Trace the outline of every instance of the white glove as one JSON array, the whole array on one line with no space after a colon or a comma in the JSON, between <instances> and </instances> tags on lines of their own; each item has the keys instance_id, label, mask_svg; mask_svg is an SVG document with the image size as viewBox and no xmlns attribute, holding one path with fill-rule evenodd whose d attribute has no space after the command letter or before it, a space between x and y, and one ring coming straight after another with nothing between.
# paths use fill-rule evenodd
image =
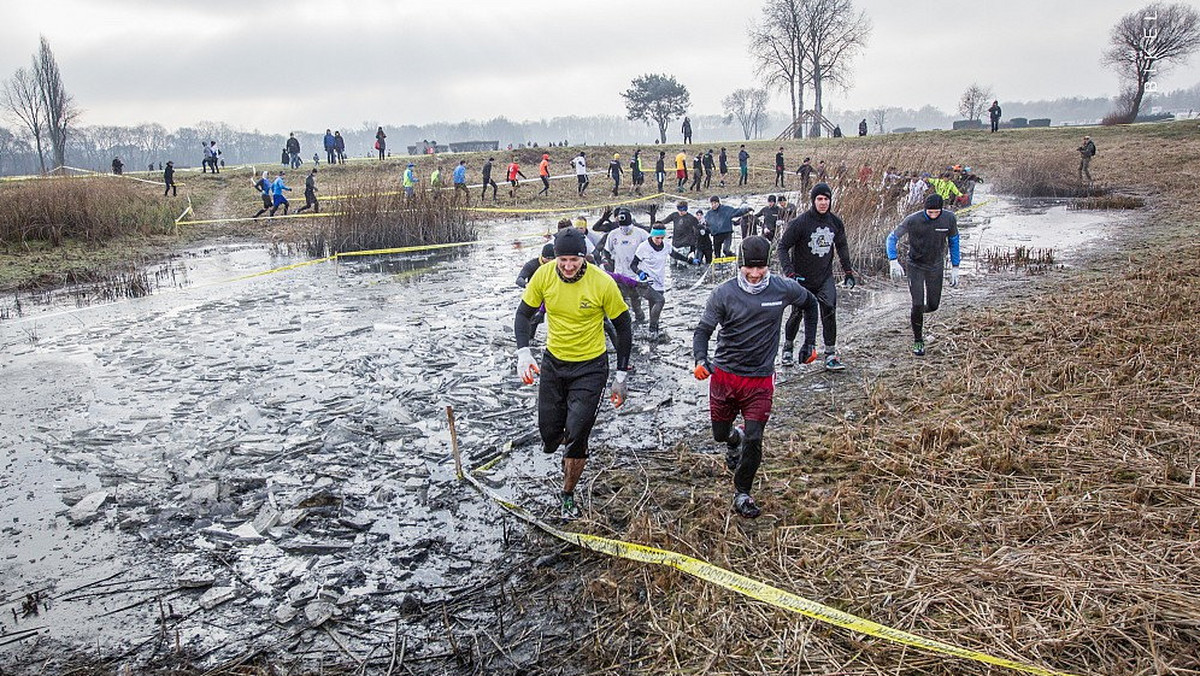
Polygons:
<instances>
[{"instance_id":1,"label":"white glove","mask_svg":"<svg viewBox=\"0 0 1200 676\"><path fill-rule=\"evenodd\" d=\"M536 378L536 374L540 373L540 369L533 357L529 347L525 347L517 350L517 374L524 384L531 385Z\"/></svg>"},{"instance_id":2,"label":"white glove","mask_svg":"<svg viewBox=\"0 0 1200 676\"><path fill-rule=\"evenodd\" d=\"M904 276L904 271L896 258L889 261L890 274L892 278L898 280Z\"/></svg>"},{"instance_id":3,"label":"white glove","mask_svg":"<svg viewBox=\"0 0 1200 676\"><path fill-rule=\"evenodd\" d=\"M611 388L611 394L610 398L615 408L620 408L628 397L628 386L626 382L628 374L628 371L618 370L616 372L614 382Z\"/></svg>"},{"instance_id":4,"label":"white glove","mask_svg":"<svg viewBox=\"0 0 1200 676\"><path fill-rule=\"evenodd\" d=\"M950 273L950 286L955 288L958 284L959 278L959 266L952 266Z\"/></svg>"}]
</instances>

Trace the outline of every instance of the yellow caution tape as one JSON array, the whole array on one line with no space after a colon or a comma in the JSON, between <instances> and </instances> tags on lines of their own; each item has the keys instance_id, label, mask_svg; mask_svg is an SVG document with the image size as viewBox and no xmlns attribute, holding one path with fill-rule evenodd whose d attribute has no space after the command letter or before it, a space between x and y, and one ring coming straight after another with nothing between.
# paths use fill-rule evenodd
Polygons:
<instances>
[{"instance_id":1,"label":"yellow caution tape","mask_svg":"<svg viewBox=\"0 0 1200 676\"><path fill-rule=\"evenodd\" d=\"M403 247L382 249L341 252L335 254L330 258L382 255L449 248L464 246L480 243L482 240L425 245L418 245Z\"/></svg>"},{"instance_id":2,"label":"yellow caution tape","mask_svg":"<svg viewBox=\"0 0 1200 676\"><path fill-rule=\"evenodd\" d=\"M956 657L1041 676L1071 676L1065 673L994 656L925 637L874 622L803 597L684 554L608 538L560 530L539 520L523 507L508 501L489 490L469 473L463 477L478 490L514 516L564 541L593 551L628 560L671 567L694 577L783 609L829 624L860 633L937 654Z\"/></svg>"},{"instance_id":3,"label":"yellow caution tape","mask_svg":"<svg viewBox=\"0 0 1200 676\"><path fill-rule=\"evenodd\" d=\"M956 216L967 213L973 210L984 206L989 203L993 201L994 198L989 198L981 202L962 209L957 210L953 212Z\"/></svg>"},{"instance_id":4,"label":"yellow caution tape","mask_svg":"<svg viewBox=\"0 0 1200 676\"><path fill-rule=\"evenodd\" d=\"M258 218L250 217L226 218L181 221L176 224L181 225L196 225L218 223L226 223L252 221L261 221L286 219L327 217L331 216L342 215L340 212L331 212L311 213L300 214L286 214L274 216L263 216Z\"/></svg>"},{"instance_id":5,"label":"yellow caution tape","mask_svg":"<svg viewBox=\"0 0 1200 676\"><path fill-rule=\"evenodd\" d=\"M237 277L221 282L217 282L213 284L242 281L286 271L292 270L312 265L331 261L335 259L337 255L316 259L310 260L273 269L249 274Z\"/></svg>"},{"instance_id":6,"label":"yellow caution tape","mask_svg":"<svg viewBox=\"0 0 1200 676\"><path fill-rule=\"evenodd\" d=\"M641 202L662 198L667 193L656 193L641 197L615 202L594 205L559 208L532 209L502 208L466 207L466 210L472 211L496 213L565 213L579 211L600 209Z\"/></svg>"}]
</instances>

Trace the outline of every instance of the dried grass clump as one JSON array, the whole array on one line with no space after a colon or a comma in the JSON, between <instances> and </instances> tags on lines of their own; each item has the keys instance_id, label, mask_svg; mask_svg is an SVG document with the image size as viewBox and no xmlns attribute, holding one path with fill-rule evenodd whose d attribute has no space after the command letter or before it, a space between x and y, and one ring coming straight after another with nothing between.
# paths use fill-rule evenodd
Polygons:
<instances>
[{"instance_id":1,"label":"dried grass clump","mask_svg":"<svg viewBox=\"0 0 1200 676\"><path fill-rule=\"evenodd\" d=\"M1101 196L1089 197L1077 200L1068 205L1068 209L1075 210L1114 210L1137 209L1146 205L1143 198L1133 196L1116 194L1110 194Z\"/></svg>"},{"instance_id":2,"label":"dried grass clump","mask_svg":"<svg viewBox=\"0 0 1200 676\"><path fill-rule=\"evenodd\" d=\"M1104 191L1094 186L1089 187L1078 180L1078 159L1060 153L1053 155L1030 155L1006 164L995 178L994 187L999 192L1020 197L1079 197L1099 195Z\"/></svg>"},{"instance_id":3,"label":"dried grass clump","mask_svg":"<svg viewBox=\"0 0 1200 676\"><path fill-rule=\"evenodd\" d=\"M475 240L478 236L475 220L453 196L452 191L432 192L419 191L409 200L399 191L394 178L372 177L368 182L354 187L359 196L341 200L329 208L335 209L338 215L332 216L323 227L306 234L304 243L310 255L317 257L342 252L384 249Z\"/></svg>"},{"instance_id":4,"label":"dried grass clump","mask_svg":"<svg viewBox=\"0 0 1200 676\"><path fill-rule=\"evenodd\" d=\"M854 423L803 423L790 434L776 427L769 438L759 497L779 522L743 522L727 515L727 478L720 455L700 456L684 448L666 477L651 476L647 497L637 482L613 483L605 511L632 504L621 537L688 553L872 620L1003 657L1079 674L1195 674L1200 667L1200 359L1195 318L1200 308L1200 270L1186 262L1200 255L1200 245L1190 243L1181 251L1135 255L1130 270L959 320L936 348L947 357L935 365L925 362L868 393L864 412ZM599 631L588 647L596 673L976 674L1007 673L965 661L934 656L809 621L670 571L614 560L587 586L587 598L600 614ZM809 419L822 420L823 405L816 401Z\"/></svg>"},{"instance_id":5,"label":"dried grass clump","mask_svg":"<svg viewBox=\"0 0 1200 676\"><path fill-rule=\"evenodd\" d=\"M24 247L37 240L58 247L68 240L97 243L128 235L145 236L172 232L174 225L173 208L164 201L153 196L147 196L144 188L128 181L102 177L98 178L49 178L6 185L0 193L0 244L9 247L16 245Z\"/></svg>"}]
</instances>

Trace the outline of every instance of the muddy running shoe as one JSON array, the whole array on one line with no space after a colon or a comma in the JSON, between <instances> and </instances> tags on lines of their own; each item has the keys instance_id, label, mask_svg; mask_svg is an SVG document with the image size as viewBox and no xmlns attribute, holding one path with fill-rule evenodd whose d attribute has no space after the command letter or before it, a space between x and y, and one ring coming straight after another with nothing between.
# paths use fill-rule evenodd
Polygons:
<instances>
[{"instance_id":1,"label":"muddy running shoe","mask_svg":"<svg viewBox=\"0 0 1200 676\"><path fill-rule=\"evenodd\" d=\"M745 439L744 426L738 426L732 430L731 439L727 439L726 467L731 471L735 471L740 461L742 453L742 445Z\"/></svg>"},{"instance_id":2,"label":"muddy running shoe","mask_svg":"<svg viewBox=\"0 0 1200 676\"><path fill-rule=\"evenodd\" d=\"M788 367L793 366L793 361L794 343L784 343L781 359L781 366Z\"/></svg>"},{"instance_id":3,"label":"muddy running shoe","mask_svg":"<svg viewBox=\"0 0 1200 676\"><path fill-rule=\"evenodd\" d=\"M830 371L841 371L845 369L845 367L836 354L830 354L825 356L825 370Z\"/></svg>"},{"instance_id":4,"label":"muddy running shoe","mask_svg":"<svg viewBox=\"0 0 1200 676\"><path fill-rule=\"evenodd\" d=\"M912 352L914 356L925 356L925 342L922 340L918 340L914 342L912 348Z\"/></svg>"},{"instance_id":5,"label":"muddy running shoe","mask_svg":"<svg viewBox=\"0 0 1200 676\"><path fill-rule=\"evenodd\" d=\"M816 361L818 357L815 345L807 344L802 346L798 359L800 363L805 365L810 364Z\"/></svg>"},{"instance_id":6,"label":"muddy running shoe","mask_svg":"<svg viewBox=\"0 0 1200 676\"><path fill-rule=\"evenodd\" d=\"M733 503L733 511L742 517L751 519L756 518L762 513L751 496L745 493L738 493L735 497Z\"/></svg>"},{"instance_id":7,"label":"muddy running shoe","mask_svg":"<svg viewBox=\"0 0 1200 676\"><path fill-rule=\"evenodd\" d=\"M581 517L581 513L573 493L561 492L561 518L565 521L571 521Z\"/></svg>"}]
</instances>

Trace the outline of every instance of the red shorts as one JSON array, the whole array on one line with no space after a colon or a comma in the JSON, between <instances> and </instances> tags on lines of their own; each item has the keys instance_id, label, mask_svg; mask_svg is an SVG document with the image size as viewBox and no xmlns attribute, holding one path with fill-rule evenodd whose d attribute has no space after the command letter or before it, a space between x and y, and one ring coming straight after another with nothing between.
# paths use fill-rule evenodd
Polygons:
<instances>
[{"instance_id":1,"label":"red shorts","mask_svg":"<svg viewBox=\"0 0 1200 676\"><path fill-rule=\"evenodd\" d=\"M711 419L715 421L734 421L740 412L745 420L766 423L770 416L772 406L774 389L774 375L759 377L747 377L731 374L715 367L710 382L709 401Z\"/></svg>"},{"instance_id":2,"label":"red shorts","mask_svg":"<svg viewBox=\"0 0 1200 676\"><path fill-rule=\"evenodd\" d=\"M680 179L686 178L686 170L684 169L677 169L677 178Z\"/></svg>"}]
</instances>

